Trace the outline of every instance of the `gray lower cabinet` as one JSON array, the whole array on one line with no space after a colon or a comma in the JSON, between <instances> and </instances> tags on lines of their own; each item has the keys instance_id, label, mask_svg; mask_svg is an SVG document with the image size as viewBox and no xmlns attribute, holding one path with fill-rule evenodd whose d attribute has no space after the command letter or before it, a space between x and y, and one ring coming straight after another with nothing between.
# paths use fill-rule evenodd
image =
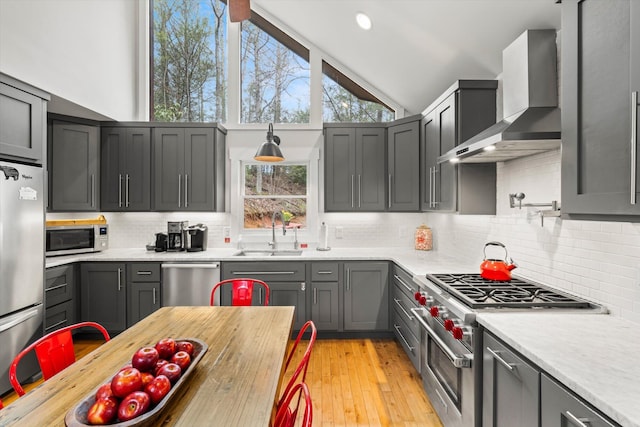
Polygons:
<instances>
[{"instance_id":1,"label":"gray lower cabinet","mask_svg":"<svg viewBox=\"0 0 640 427\"><path fill-rule=\"evenodd\" d=\"M333 125L325 125L325 211L329 212L336 211L348 212L357 211L384 211L386 206L385 189L387 181L385 175L386 166L385 155L385 147L386 127L343 125L339 124Z\"/></svg>"},{"instance_id":2,"label":"gray lower cabinet","mask_svg":"<svg viewBox=\"0 0 640 427\"><path fill-rule=\"evenodd\" d=\"M53 120L51 127L51 135L49 149L49 162L48 166L49 174L49 210L66 212L71 211L98 211L100 199L99 194L100 185L98 145L99 141L99 128L96 126Z\"/></svg>"},{"instance_id":3,"label":"gray lower cabinet","mask_svg":"<svg viewBox=\"0 0 640 427\"><path fill-rule=\"evenodd\" d=\"M640 150L638 146L640 139L640 49L637 43L640 38L640 3L634 0L563 0L562 5L562 187L562 213L577 219L637 220L640 210L640 177L637 170L640 165Z\"/></svg>"},{"instance_id":4,"label":"gray lower cabinet","mask_svg":"<svg viewBox=\"0 0 640 427\"><path fill-rule=\"evenodd\" d=\"M504 344L485 331L483 338L483 409L483 426L506 426L535 427L539 426L540 388L540 371L534 366L528 363ZM555 427L561 424L555 423Z\"/></svg>"},{"instance_id":5,"label":"gray lower cabinet","mask_svg":"<svg viewBox=\"0 0 640 427\"><path fill-rule=\"evenodd\" d=\"M75 264L56 267L46 269L45 274L45 281L44 300L45 308L44 333L46 334L66 326L76 323L76 297L75 274Z\"/></svg>"},{"instance_id":6,"label":"gray lower cabinet","mask_svg":"<svg viewBox=\"0 0 640 427\"><path fill-rule=\"evenodd\" d=\"M359 261L357 262L344 262L344 331L389 331L389 262Z\"/></svg>"},{"instance_id":7,"label":"gray lower cabinet","mask_svg":"<svg viewBox=\"0 0 640 427\"><path fill-rule=\"evenodd\" d=\"M161 304L161 267L159 263L127 263L127 279L128 277L127 290L128 294L127 301L127 326L131 326L160 308Z\"/></svg>"},{"instance_id":8,"label":"gray lower cabinet","mask_svg":"<svg viewBox=\"0 0 640 427\"><path fill-rule=\"evenodd\" d=\"M420 135L421 141L420 153L422 190L422 211L432 211L457 212L463 214L495 214L496 164L453 164L449 162L437 163L438 157L496 122L496 96L497 80L460 80L455 83L425 110L421 123Z\"/></svg>"},{"instance_id":9,"label":"gray lower cabinet","mask_svg":"<svg viewBox=\"0 0 640 427\"><path fill-rule=\"evenodd\" d=\"M337 262L315 262L311 263L311 317L317 329L321 331L337 331L340 329L339 288L339 263Z\"/></svg>"},{"instance_id":10,"label":"gray lower cabinet","mask_svg":"<svg viewBox=\"0 0 640 427\"><path fill-rule=\"evenodd\" d=\"M387 164L388 168L387 183L387 211L394 211L415 212L420 211L420 117L413 117L399 123L389 126L387 133Z\"/></svg>"},{"instance_id":11,"label":"gray lower cabinet","mask_svg":"<svg viewBox=\"0 0 640 427\"><path fill-rule=\"evenodd\" d=\"M101 131L101 153L100 157L101 173L101 211L149 211L151 207L151 128L103 127Z\"/></svg>"},{"instance_id":12,"label":"gray lower cabinet","mask_svg":"<svg viewBox=\"0 0 640 427\"><path fill-rule=\"evenodd\" d=\"M294 330L299 330L308 319L306 307L306 263L291 261L247 261L243 262L222 262L221 275L222 280L237 278L250 278L262 280L270 287L269 306L295 306ZM220 305L231 305L231 286L226 286L220 294ZM262 305L264 301L264 295L261 286L253 295L253 305Z\"/></svg>"},{"instance_id":13,"label":"gray lower cabinet","mask_svg":"<svg viewBox=\"0 0 640 427\"><path fill-rule=\"evenodd\" d=\"M415 308L419 306L413 295L418 291L418 287L412 280L411 275L398 266L392 265L392 281L392 322L393 332L407 354L415 368L420 372L420 328L415 316L411 311L411 308Z\"/></svg>"},{"instance_id":14,"label":"gray lower cabinet","mask_svg":"<svg viewBox=\"0 0 640 427\"><path fill-rule=\"evenodd\" d=\"M574 395L563 386L552 379L543 373L541 380L541 427L555 427L559 426L574 427L611 427L618 425L612 422L592 408L580 398Z\"/></svg>"},{"instance_id":15,"label":"gray lower cabinet","mask_svg":"<svg viewBox=\"0 0 640 427\"><path fill-rule=\"evenodd\" d=\"M48 94L31 86L0 73L0 157L16 160L25 160L42 165L44 152L47 107L47 101L51 98Z\"/></svg>"},{"instance_id":16,"label":"gray lower cabinet","mask_svg":"<svg viewBox=\"0 0 640 427\"><path fill-rule=\"evenodd\" d=\"M93 321L100 324L111 333L118 333L127 328L126 314L127 298L126 263L94 262L95 263L81 263L80 268L80 313L82 321Z\"/></svg>"},{"instance_id":17,"label":"gray lower cabinet","mask_svg":"<svg viewBox=\"0 0 640 427\"><path fill-rule=\"evenodd\" d=\"M163 211L224 211L224 134L216 127L168 127L164 128L159 127L153 129L154 193L154 210Z\"/></svg>"}]
</instances>

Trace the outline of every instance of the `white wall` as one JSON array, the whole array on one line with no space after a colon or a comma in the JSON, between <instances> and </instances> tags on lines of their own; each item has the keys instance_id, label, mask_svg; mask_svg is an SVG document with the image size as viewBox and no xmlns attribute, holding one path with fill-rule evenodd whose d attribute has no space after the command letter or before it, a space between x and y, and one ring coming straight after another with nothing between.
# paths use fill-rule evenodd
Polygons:
<instances>
[{"instance_id":1,"label":"white wall","mask_svg":"<svg viewBox=\"0 0 640 427\"><path fill-rule=\"evenodd\" d=\"M138 64L138 12L140 0L0 0L0 71L88 109L116 120L138 120L137 94L138 90L137 70Z\"/></svg>"}]
</instances>

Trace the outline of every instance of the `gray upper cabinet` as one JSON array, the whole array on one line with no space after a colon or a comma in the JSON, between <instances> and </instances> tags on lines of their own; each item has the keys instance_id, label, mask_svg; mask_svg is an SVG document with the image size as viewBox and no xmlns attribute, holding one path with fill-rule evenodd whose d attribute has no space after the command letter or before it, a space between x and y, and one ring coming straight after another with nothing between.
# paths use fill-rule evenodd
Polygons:
<instances>
[{"instance_id":1,"label":"gray upper cabinet","mask_svg":"<svg viewBox=\"0 0 640 427\"><path fill-rule=\"evenodd\" d=\"M438 164L437 158L496 122L496 94L497 82L492 80L460 80L455 83L426 109L420 124L420 133L421 143L420 152L422 192L422 210L429 211L457 212L463 214L495 214L496 164L463 164L457 165L447 162Z\"/></svg>"},{"instance_id":2,"label":"gray upper cabinet","mask_svg":"<svg viewBox=\"0 0 640 427\"><path fill-rule=\"evenodd\" d=\"M153 153L155 170L154 175L154 210L165 211L207 211L224 210L224 196L223 183L219 180L224 174L224 158L218 158L224 151L224 141L223 134L213 127L196 127L190 128L168 127L154 129L153 144ZM222 144L222 149L215 146ZM216 169L221 167L222 171Z\"/></svg>"},{"instance_id":3,"label":"gray upper cabinet","mask_svg":"<svg viewBox=\"0 0 640 427\"><path fill-rule=\"evenodd\" d=\"M368 262L344 262L344 331L389 331L389 262Z\"/></svg>"},{"instance_id":4,"label":"gray upper cabinet","mask_svg":"<svg viewBox=\"0 0 640 427\"><path fill-rule=\"evenodd\" d=\"M149 211L151 207L151 128L102 127L101 144L101 211Z\"/></svg>"},{"instance_id":5,"label":"gray upper cabinet","mask_svg":"<svg viewBox=\"0 0 640 427\"><path fill-rule=\"evenodd\" d=\"M562 5L562 189L562 212L572 218L587 218L617 220L636 220L640 212L640 180L638 176L640 153L638 148L640 108L640 3L630 0L563 0Z\"/></svg>"},{"instance_id":6,"label":"gray upper cabinet","mask_svg":"<svg viewBox=\"0 0 640 427\"><path fill-rule=\"evenodd\" d=\"M43 163L44 144L46 140L46 126L47 102L50 98L48 94L5 75L0 72L0 157L15 160L26 160L30 162L39 164Z\"/></svg>"},{"instance_id":7,"label":"gray upper cabinet","mask_svg":"<svg viewBox=\"0 0 640 427\"><path fill-rule=\"evenodd\" d=\"M388 129L387 134L388 143L387 154L388 173L387 178L388 195L387 206L388 211L395 211L416 212L420 210L420 140L419 136L420 128L420 118L412 118L410 122L391 125Z\"/></svg>"},{"instance_id":8,"label":"gray upper cabinet","mask_svg":"<svg viewBox=\"0 0 640 427\"><path fill-rule=\"evenodd\" d=\"M99 128L96 126L53 120L51 127L52 133L50 140L49 159L49 210L54 211L97 211L99 207L99 200L100 178L98 173L99 161Z\"/></svg>"},{"instance_id":9,"label":"gray upper cabinet","mask_svg":"<svg viewBox=\"0 0 640 427\"><path fill-rule=\"evenodd\" d=\"M385 127L338 126L325 128L325 211L384 211L386 206L385 195L386 180L385 175L385 141L386 131Z\"/></svg>"}]
</instances>

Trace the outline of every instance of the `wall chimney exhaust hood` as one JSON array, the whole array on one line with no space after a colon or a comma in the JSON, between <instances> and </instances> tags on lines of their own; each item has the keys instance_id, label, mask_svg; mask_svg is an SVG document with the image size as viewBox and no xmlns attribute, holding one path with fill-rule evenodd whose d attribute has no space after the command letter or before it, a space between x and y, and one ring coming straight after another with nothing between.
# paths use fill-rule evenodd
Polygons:
<instances>
[{"instance_id":1,"label":"wall chimney exhaust hood","mask_svg":"<svg viewBox=\"0 0 640 427\"><path fill-rule=\"evenodd\" d=\"M491 163L513 159L559 148L561 141L561 118L558 101L556 30L529 30L523 33L503 51L503 120L474 136L438 158L438 164L447 161L465 163Z\"/></svg>"}]
</instances>

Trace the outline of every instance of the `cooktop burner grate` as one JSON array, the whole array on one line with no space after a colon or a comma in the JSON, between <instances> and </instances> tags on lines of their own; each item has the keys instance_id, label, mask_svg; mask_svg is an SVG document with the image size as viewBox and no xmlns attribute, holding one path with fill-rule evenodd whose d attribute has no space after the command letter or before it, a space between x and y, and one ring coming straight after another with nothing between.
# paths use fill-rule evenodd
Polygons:
<instances>
[{"instance_id":1,"label":"cooktop burner grate","mask_svg":"<svg viewBox=\"0 0 640 427\"><path fill-rule=\"evenodd\" d=\"M510 281L495 281L484 279L480 274L429 274L427 278L472 308L591 308L590 302L550 288L538 283L515 277Z\"/></svg>"}]
</instances>

